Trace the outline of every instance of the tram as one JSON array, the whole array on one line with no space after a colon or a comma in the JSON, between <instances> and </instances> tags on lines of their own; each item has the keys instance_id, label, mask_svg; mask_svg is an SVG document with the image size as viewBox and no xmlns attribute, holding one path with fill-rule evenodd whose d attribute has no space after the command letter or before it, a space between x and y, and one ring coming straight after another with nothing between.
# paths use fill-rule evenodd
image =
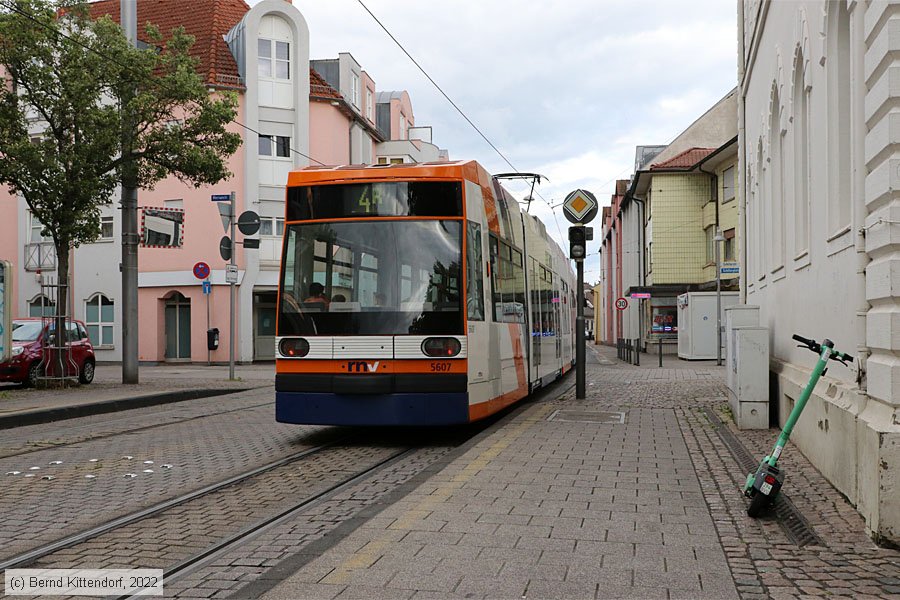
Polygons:
<instances>
[{"instance_id":1,"label":"tram","mask_svg":"<svg viewBox=\"0 0 900 600\"><path fill-rule=\"evenodd\" d=\"M345 425L449 425L476 421L499 411L570 370L574 362L576 291L571 263L537 218L520 210L517 201L475 161L412 164L305 168L289 173L276 331L276 420L283 423Z\"/></svg>"}]
</instances>

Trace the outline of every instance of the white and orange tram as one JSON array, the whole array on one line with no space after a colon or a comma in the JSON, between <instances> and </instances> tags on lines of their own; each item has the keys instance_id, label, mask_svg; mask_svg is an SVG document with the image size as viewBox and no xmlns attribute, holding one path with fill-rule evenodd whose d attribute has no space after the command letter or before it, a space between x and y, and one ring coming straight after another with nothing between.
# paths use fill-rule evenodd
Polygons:
<instances>
[{"instance_id":1,"label":"white and orange tram","mask_svg":"<svg viewBox=\"0 0 900 600\"><path fill-rule=\"evenodd\" d=\"M285 423L349 425L446 425L475 421L499 411L571 369L574 359L576 291L571 263L537 218L521 211L515 199L475 161L378 166L310 167L289 173L285 230L279 290L276 347L276 420Z\"/></svg>"}]
</instances>

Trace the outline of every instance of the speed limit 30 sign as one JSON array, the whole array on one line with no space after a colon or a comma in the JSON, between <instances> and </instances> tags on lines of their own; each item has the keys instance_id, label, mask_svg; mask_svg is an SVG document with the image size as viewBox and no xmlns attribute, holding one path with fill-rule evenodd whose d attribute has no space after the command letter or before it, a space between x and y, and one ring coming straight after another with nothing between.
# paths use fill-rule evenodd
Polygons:
<instances>
[{"instance_id":1,"label":"speed limit 30 sign","mask_svg":"<svg viewBox=\"0 0 900 600\"><path fill-rule=\"evenodd\" d=\"M627 298L621 297L615 301L615 305L616 309L621 310L623 310L627 308L628 304Z\"/></svg>"}]
</instances>

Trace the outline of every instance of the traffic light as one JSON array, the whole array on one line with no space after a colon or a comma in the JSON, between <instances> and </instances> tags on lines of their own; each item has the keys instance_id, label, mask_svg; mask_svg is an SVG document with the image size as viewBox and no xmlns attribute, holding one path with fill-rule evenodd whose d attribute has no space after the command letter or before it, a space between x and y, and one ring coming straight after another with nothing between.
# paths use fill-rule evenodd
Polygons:
<instances>
[{"instance_id":1,"label":"traffic light","mask_svg":"<svg viewBox=\"0 0 900 600\"><path fill-rule=\"evenodd\" d=\"M570 254L570 258L576 260L584 259L586 255L586 244L587 240L586 229L584 226L573 226L569 228Z\"/></svg>"}]
</instances>

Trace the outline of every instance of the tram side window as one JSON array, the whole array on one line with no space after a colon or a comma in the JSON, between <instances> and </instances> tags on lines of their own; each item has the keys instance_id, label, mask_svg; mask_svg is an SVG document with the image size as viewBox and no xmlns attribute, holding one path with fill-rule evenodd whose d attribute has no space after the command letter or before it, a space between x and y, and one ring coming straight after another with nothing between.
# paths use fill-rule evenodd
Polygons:
<instances>
[{"instance_id":1,"label":"tram side window","mask_svg":"<svg viewBox=\"0 0 900 600\"><path fill-rule=\"evenodd\" d=\"M525 293L524 276L521 253L500 240L497 244L498 252L495 262L495 275L492 279L494 287L494 306L495 321L511 323L525 323Z\"/></svg>"},{"instance_id":2,"label":"tram side window","mask_svg":"<svg viewBox=\"0 0 900 600\"><path fill-rule=\"evenodd\" d=\"M501 280L499 253L499 243L495 235L489 236L489 245L491 269L491 282L492 314L494 322L502 322L502 310L500 310L502 305Z\"/></svg>"},{"instance_id":3,"label":"tram side window","mask_svg":"<svg viewBox=\"0 0 900 600\"><path fill-rule=\"evenodd\" d=\"M542 321L540 299L540 292L542 285L539 277L540 273L538 268L536 258L530 257L530 282L531 290L530 294L531 298L531 333L533 337L540 337Z\"/></svg>"},{"instance_id":4,"label":"tram side window","mask_svg":"<svg viewBox=\"0 0 900 600\"><path fill-rule=\"evenodd\" d=\"M478 321L484 321L484 295L482 271L482 247L481 226L471 221L467 221L467 228L467 316L469 320Z\"/></svg>"}]
</instances>

